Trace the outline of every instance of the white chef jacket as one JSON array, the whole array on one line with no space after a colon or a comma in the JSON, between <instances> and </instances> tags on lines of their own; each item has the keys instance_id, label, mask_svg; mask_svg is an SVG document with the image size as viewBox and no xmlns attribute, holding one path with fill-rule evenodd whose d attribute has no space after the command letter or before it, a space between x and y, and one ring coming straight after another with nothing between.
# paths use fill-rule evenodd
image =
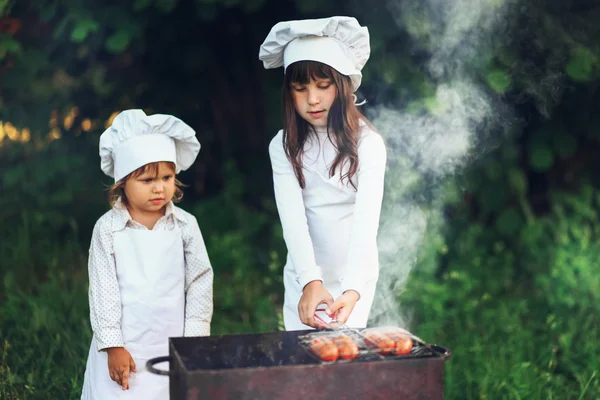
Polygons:
<instances>
[{"instance_id":1,"label":"white chef jacket","mask_svg":"<svg viewBox=\"0 0 600 400\"><path fill-rule=\"evenodd\" d=\"M113 208L103 215L97 222L94 228L89 253L89 291L90 319L98 350L113 347L123 347L124 343L121 331L121 299L113 250L114 234L127 228L147 230L147 227L132 220L126 208L118 201ZM184 247L185 267L185 288L186 296L184 336L210 336L210 326L213 310L213 272L200 229L194 216L171 203L166 206L165 215L158 220L153 230L172 231L177 223L181 230Z\"/></svg>"},{"instance_id":2,"label":"white chef jacket","mask_svg":"<svg viewBox=\"0 0 600 400\"><path fill-rule=\"evenodd\" d=\"M327 136L326 128L316 128L316 134L309 136L304 147L303 170L306 186L302 189L285 154L282 141L283 131L279 131L270 143L269 150L273 171L275 197L288 252L285 270L292 272L296 282L286 282L284 278L285 290L300 290L312 280L322 280L327 290L328 284L339 286L339 294L351 289L356 290L361 296L360 301L372 302L372 298L363 299L362 295L368 292L370 298L374 295L374 290L364 290L378 279L379 271L379 262L376 242L384 187L384 179L387 157L385 144L381 136L362 123L358 146L358 170L353 179L358 191L345 181L340 183L339 169L332 177L329 171L337 151Z\"/></svg>"}]
</instances>

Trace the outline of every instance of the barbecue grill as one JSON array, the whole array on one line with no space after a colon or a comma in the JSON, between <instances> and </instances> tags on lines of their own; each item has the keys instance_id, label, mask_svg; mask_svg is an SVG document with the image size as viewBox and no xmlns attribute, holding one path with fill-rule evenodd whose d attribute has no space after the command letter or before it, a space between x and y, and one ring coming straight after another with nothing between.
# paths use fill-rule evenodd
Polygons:
<instances>
[{"instance_id":1,"label":"barbecue grill","mask_svg":"<svg viewBox=\"0 0 600 400\"><path fill-rule=\"evenodd\" d=\"M410 354L401 356L385 356L375 353L358 356L355 360L329 363L322 363L301 344L302 336L314 331L308 330L252 334L199 337L177 337L169 339L169 355L152 359L147 364L147 368L153 373L170 376L170 400L239 399L283 399L287 400L302 399L370 399L443 399L444 361L450 357L450 350L437 345L415 346ZM157 369L154 365L169 360L169 371Z\"/></svg>"}]
</instances>

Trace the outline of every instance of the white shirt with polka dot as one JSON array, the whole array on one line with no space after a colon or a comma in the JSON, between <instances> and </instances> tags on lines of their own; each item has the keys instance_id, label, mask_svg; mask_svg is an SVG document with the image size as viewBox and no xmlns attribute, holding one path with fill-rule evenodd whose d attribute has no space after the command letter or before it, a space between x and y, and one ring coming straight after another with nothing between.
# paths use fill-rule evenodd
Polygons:
<instances>
[{"instance_id":1,"label":"white shirt with polka dot","mask_svg":"<svg viewBox=\"0 0 600 400\"><path fill-rule=\"evenodd\" d=\"M118 201L114 207L102 216L97 222L94 228L90 246L88 267L89 277L89 298L91 326L98 345L98 350L113 347L123 347L124 343L121 331L121 300L113 248L114 234L126 228L147 230L147 227L132 220L126 208ZM202 235L196 219L193 215L175 206L172 202L167 205L165 215L158 220L153 230L171 231L178 225L181 230L184 247L185 267L185 288L186 298L184 336L210 336L210 326L213 310L213 272Z\"/></svg>"}]
</instances>

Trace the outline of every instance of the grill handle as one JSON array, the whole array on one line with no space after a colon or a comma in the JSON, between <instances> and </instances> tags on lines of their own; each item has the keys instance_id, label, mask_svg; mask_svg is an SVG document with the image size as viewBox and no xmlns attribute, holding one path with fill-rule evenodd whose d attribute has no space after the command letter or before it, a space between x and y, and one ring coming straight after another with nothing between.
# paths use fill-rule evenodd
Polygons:
<instances>
[{"instance_id":1,"label":"grill handle","mask_svg":"<svg viewBox=\"0 0 600 400\"><path fill-rule=\"evenodd\" d=\"M446 360L450 358L452 354L450 350L444 347L437 345L430 345L431 349L432 350L439 355L441 359L445 361Z\"/></svg>"},{"instance_id":2,"label":"grill handle","mask_svg":"<svg viewBox=\"0 0 600 400\"><path fill-rule=\"evenodd\" d=\"M146 366L147 370L152 373L159 375L170 375L170 371L161 370L154 367L155 364L161 363L166 361L170 361L170 357L168 356L162 356L160 357L152 358L147 361Z\"/></svg>"}]
</instances>

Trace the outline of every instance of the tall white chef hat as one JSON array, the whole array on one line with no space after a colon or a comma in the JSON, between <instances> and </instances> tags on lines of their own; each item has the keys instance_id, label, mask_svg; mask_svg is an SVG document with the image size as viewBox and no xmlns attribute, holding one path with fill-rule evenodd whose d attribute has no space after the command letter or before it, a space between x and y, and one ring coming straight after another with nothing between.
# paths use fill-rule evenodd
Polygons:
<instances>
[{"instance_id":1,"label":"tall white chef hat","mask_svg":"<svg viewBox=\"0 0 600 400\"><path fill-rule=\"evenodd\" d=\"M290 64L299 61L318 61L330 66L342 74L350 77L355 92L361 84L362 75L361 71L370 55L369 33L367 27L362 27L354 17L335 16L328 18L278 22L271 30L259 50L259 59L263 62L265 69L284 67L284 72Z\"/></svg>"},{"instance_id":2,"label":"tall white chef hat","mask_svg":"<svg viewBox=\"0 0 600 400\"><path fill-rule=\"evenodd\" d=\"M192 128L174 116L161 114L147 115L140 109L124 110L115 117L111 126L101 135L99 152L101 160L101 167L104 173L118 181L137 169L149 163L163 161L176 163L176 173L189 168L195 160L201 147Z\"/></svg>"}]
</instances>

